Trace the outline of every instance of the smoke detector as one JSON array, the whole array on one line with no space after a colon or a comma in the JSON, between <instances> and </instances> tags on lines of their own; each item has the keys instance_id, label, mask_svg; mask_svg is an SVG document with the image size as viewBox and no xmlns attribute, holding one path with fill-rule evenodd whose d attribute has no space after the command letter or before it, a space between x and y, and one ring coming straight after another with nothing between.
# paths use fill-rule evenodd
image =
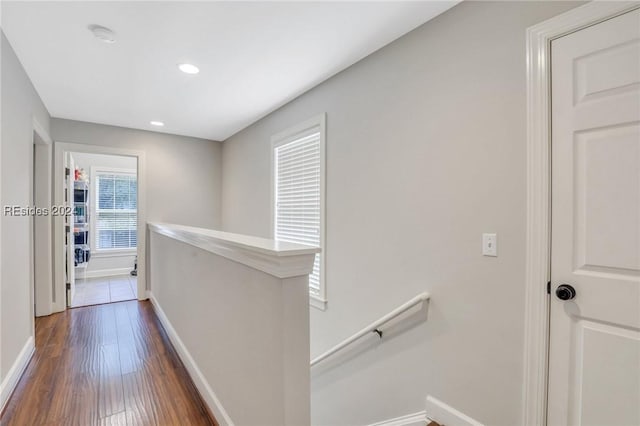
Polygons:
<instances>
[{"instance_id":1,"label":"smoke detector","mask_svg":"<svg viewBox=\"0 0 640 426\"><path fill-rule=\"evenodd\" d=\"M99 25L93 24L88 26L88 28L98 40L102 41L102 42L111 44L116 42L115 33L110 29Z\"/></svg>"}]
</instances>

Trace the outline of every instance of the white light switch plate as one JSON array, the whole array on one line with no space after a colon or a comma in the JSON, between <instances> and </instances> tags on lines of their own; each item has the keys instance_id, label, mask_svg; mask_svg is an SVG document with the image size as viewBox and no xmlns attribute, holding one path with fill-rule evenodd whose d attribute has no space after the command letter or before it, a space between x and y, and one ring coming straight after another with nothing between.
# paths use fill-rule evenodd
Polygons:
<instances>
[{"instance_id":1,"label":"white light switch plate","mask_svg":"<svg viewBox=\"0 0 640 426\"><path fill-rule=\"evenodd\" d=\"M488 256L497 257L497 234L483 233L483 244L482 253L484 256Z\"/></svg>"}]
</instances>

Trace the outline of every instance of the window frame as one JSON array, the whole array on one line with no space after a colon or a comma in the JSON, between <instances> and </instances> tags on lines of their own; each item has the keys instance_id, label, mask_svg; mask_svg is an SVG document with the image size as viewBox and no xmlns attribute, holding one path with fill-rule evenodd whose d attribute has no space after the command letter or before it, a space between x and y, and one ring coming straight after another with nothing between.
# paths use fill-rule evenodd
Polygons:
<instances>
[{"instance_id":1,"label":"window frame","mask_svg":"<svg viewBox=\"0 0 640 426\"><path fill-rule=\"evenodd\" d=\"M321 252L317 254L319 258L319 295L312 294L309 288L309 305L324 311L327 306L326 283L326 171L326 113L322 113L276 134L271 137L270 158L270 182L270 232L271 238L275 239L276 202L275 198L276 194L276 148L294 141L314 132L316 128L319 129L320 159L320 243Z\"/></svg>"},{"instance_id":2,"label":"window frame","mask_svg":"<svg viewBox=\"0 0 640 426\"><path fill-rule=\"evenodd\" d=\"M131 248L110 248L102 249L98 248L97 222L98 208L98 184L97 179L99 174L106 174L127 175L136 177L136 195L137 201L136 216L139 217L139 183L137 169L116 168L97 166L91 166L91 185L93 200L90 201L91 216L90 227L90 243L91 253L97 257L103 257L118 256L124 254L136 254L137 250L138 240L135 247ZM137 219L136 227L140 224Z\"/></svg>"}]
</instances>

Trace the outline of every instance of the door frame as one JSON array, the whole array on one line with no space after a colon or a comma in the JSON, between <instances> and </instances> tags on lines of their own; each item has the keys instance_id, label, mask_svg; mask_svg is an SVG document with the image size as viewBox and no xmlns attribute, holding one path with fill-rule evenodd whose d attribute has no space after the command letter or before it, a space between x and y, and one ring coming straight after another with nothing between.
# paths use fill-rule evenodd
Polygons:
<instances>
[{"instance_id":1,"label":"door frame","mask_svg":"<svg viewBox=\"0 0 640 426\"><path fill-rule=\"evenodd\" d=\"M523 414L523 425L532 426L546 425L548 385L549 319L550 307L547 286L550 280L551 204L551 74L550 66L551 42L555 39L630 11L640 7L640 1L617 2L593 1L552 18L527 29L526 38L527 80L527 204L525 304Z\"/></svg>"},{"instance_id":2,"label":"door frame","mask_svg":"<svg viewBox=\"0 0 640 426\"><path fill-rule=\"evenodd\" d=\"M146 166L144 151L110 147L99 145L69 143L54 141L54 205L60 205L64 204L64 156L69 152L87 153L135 157L137 161L138 206L137 231L137 263L138 267L137 284L137 300L146 300L148 296L146 261ZM55 251L54 255L55 287L56 296L53 306L54 312L61 312L67 309L66 304L66 291L64 267L64 218L57 215L54 219L54 231Z\"/></svg>"},{"instance_id":3,"label":"door frame","mask_svg":"<svg viewBox=\"0 0 640 426\"><path fill-rule=\"evenodd\" d=\"M53 294L53 234L52 221L50 217L37 217L31 216L31 224L30 229L33 234L30 239L32 245L31 252L31 265L32 271L31 282L32 294L31 301L34 311L32 317L52 314ZM34 200L34 197L38 197L35 204L39 207L51 207L52 196L51 185L53 142L45 128L33 116L32 123L34 137L33 144L33 153L34 161L33 166L37 168L31 171L30 175L32 180L30 187L30 200ZM34 193L38 189L38 194Z\"/></svg>"}]
</instances>

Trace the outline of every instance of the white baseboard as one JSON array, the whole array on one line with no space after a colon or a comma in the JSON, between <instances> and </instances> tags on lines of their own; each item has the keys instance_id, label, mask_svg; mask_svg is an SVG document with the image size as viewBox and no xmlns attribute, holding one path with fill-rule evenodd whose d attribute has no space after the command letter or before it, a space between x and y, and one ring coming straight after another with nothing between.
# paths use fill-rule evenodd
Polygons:
<instances>
[{"instance_id":1,"label":"white baseboard","mask_svg":"<svg viewBox=\"0 0 640 426\"><path fill-rule=\"evenodd\" d=\"M76 272L77 278L95 278L115 276L122 275L129 275L132 270L129 266L125 268L119 268L90 271Z\"/></svg>"},{"instance_id":2,"label":"white baseboard","mask_svg":"<svg viewBox=\"0 0 640 426\"><path fill-rule=\"evenodd\" d=\"M425 426L428 422L433 421L446 426L483 426L482 424L432 396L428 396L426 400L426 410L387 420L368 425L369 426Z\"/></svg>"},{"instance_id":3,"label":"white baseboard","mask_svg":"<svg viewBox=\"0 0 640 426\"><path fill-rule=\"evenodd\" d=\"M370 426L425 426L427 423L427 416L425 411L423 411L387 420L369 425Z\"/></svg>"},{"instance_id":4,"label":"white baseboard","mask_svg":"<svg viewBox=\"0 0 640 426\"><path fill-rule=\"evenodd\" d=\"M148 295L156 313L170 340L187 370L196 387L207 405L215 417L220 426L234 426L234 424L197 365L182 341L171 324L152 292L148 291Z\"/></svg>"},{"instance_id":5,"label":"white baseboard","mask_svg":"<svg viewBox=\"0 0 640 426\"><path fill-rule=\"evenodd\" d=\"M441 401L429 395L426 400L426 413L428 413L428 418L440 424L448 426L483 426L483 424L473 419Z\"/></svg>"},{"instance_id":6,"label":"white baseboard","mask_svg":"<svg viewBox=\"0 0 640 426\"><path fill-rule=\"evenodd\" d=\"M9 400L34 353L35 349L35 344L34 337L30 336L4 379L0 385L0 412L4 411L5 406Z\"/></svg>"}]
</instances>

